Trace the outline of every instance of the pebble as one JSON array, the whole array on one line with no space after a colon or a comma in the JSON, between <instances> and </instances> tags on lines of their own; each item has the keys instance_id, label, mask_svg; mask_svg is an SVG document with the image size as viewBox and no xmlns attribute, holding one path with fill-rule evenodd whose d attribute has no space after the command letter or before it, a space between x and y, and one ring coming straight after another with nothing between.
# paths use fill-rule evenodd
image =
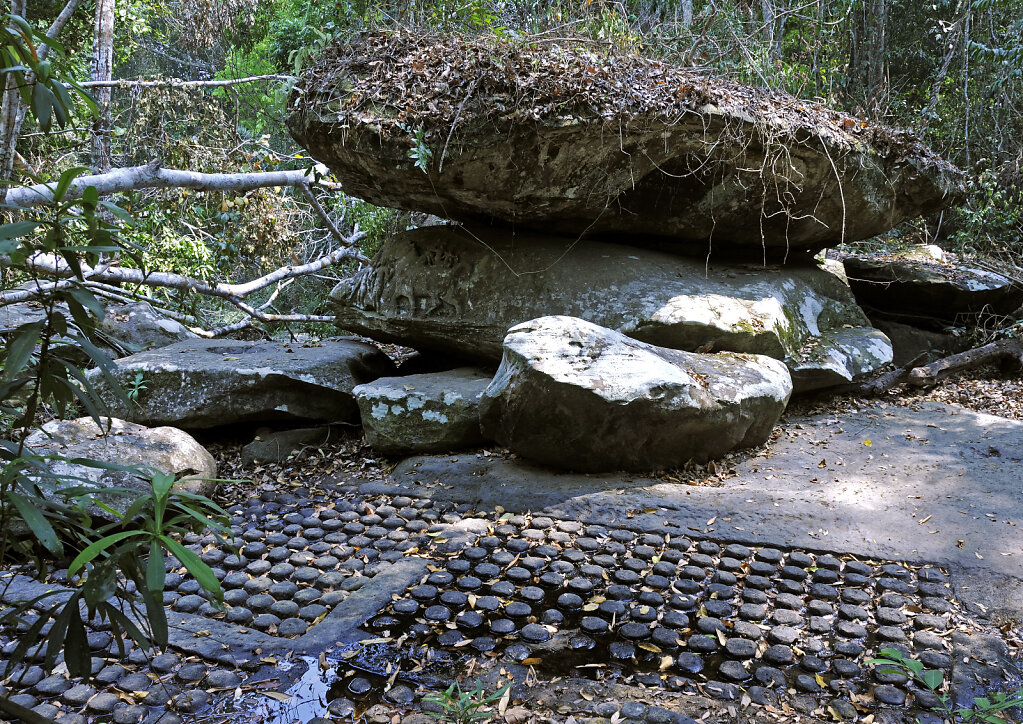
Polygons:
<instances>
[{"instance_id":1,"label":"pebble","mask_svg":"<svg viewBox=\"0 0 1023 724\"><path fill-rule=\"evenodd\" d=\"M72 687L71 683L68 679L61 675L52 675L41 680L32 686L32 691L42 696L52 697L60 695Z\"/></svg>"},{"instance_id":2,"label":"pebble","mask_svg":"<svg viewBox=\"0 0 1023 724\"><path fill-rule=\"evenodd\" d=\"M733 660L729 660L722 663L719 668L719 673L724 677L732 681L743 681L750 677L749 671L743 666L741 662Z\"/></svg>"},{"instance_id":3,"label":"pebble","mask_svg":"<svg viewBox=\"0 0 1023 724\"><path fill-rule=\"evenodd\" d=\"M111 713L120 701L119 697L111 693L104 692L98 694L88 701L87 707L89 711L101 714L106 714Z\"/></svg>"},{"instance_id":4,"label":"pebble","mask_svg":"<svg viewBox=\"0 0 1023 724\"><path fill-rule=\"evenodd\" d=\"M886 685L882 685L874 688L874 697L876 701L892 706L901 706L905 704L906 698L906 693L902 690L894 686Z\"/></svg>"},{"instance_id":5,"label":"pebble","mask_svg":"<svg viewBox=\"0 0 1023 724\"><path fill-rule=\"evenodd\" d=\"M763 656L764 661L778 665L786 665L791 664L794 660L794 654L792 650L789 646L781 644L776 644L765 650Z\"/></svg>"},{"instance_id":6,"label":"pebble","mask_svg":"<svg viewBox=\"0 0 1023 724\"><path fill-rule=\"evenodd\" d=\"M780 669L769 666L761 666L756 669L755 676L756 680L765 687L774 688L786 686L787 683L785 675Z\"/></svg>"},{"instance_id":7,"label":"pebble","mask_svg":"<svg viewBox=\"0 0 1023 724\"><path fill-rule=\"evenodd\" d=\"M91 686L84 684L78 684L64 691L60 697L63 702L72 707L79 707L84 706L87 701L96 694L96 690Z\"/></svg>"}]
</instances>

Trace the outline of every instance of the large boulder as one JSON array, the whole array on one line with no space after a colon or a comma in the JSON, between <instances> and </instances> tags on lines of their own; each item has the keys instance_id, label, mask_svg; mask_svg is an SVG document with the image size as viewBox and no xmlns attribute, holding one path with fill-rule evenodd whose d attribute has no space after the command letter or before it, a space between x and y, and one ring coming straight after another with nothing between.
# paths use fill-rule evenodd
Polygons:
<instances>
[{"instance_id":1,"label":"large boulder","mask_svg":"<svg viewBox=\"0 0 1023 724\"><path fill-rule=\"evenodd\" d=\"M421 211L466 222L489 221L565 234L612 235L619 242L646 235L664 238L671 248L685 251L788 255L796 249L814 249L880 234L903 220L944 207L963 194L963 175L911 136L778 93L764 91L657 61L552 43L532 44L456 38L426 40L417 34L374 34L336 45L303 74L290 99L287 126L298 142L342 179L347 193L379 205Z\"/></svg>"},{"instance_id":2,"label":"large boulder","mask_svg":"<svg viewBox=\"0 0 1023 724\"><path fill-rule=\"evenodd\" d=\"M890 314L903 321L922 316L924 325L930 319L962 324L971 316L983 312L1001 315L1011 314L1023 305L1023 285L1001 274L961 260L955 254L928 245L913 247L899 253L845 257L844 264L851 288L859 302L883 314Z\"/></svg>"},{"instance_id":3,"label":"large boulder","mask_svg":"<svg viewBox=\"0 0 1023 724\"><path fill-rule=\"evenodd\" d=\"M97 490L119 488L128 493L92 493L93 497L121 513L139 496L151 492L151 483L147 478L131 472L103 469L76 463L73 459L88 459L104 463L153 469L179 478L172 489L207 496L213 495L217 486L217 467L212 455L187 433L171 427L149 428L118 419L102 419L102 427L91 416L73 420L53 421L45 424L26 439L26 446L34 455L59 456L66 459L50 461L49 468L53 474L62 478L64 487L93 488ZM90 506L89 513L105 517L110 516L98 506Z\"/></svg>"},{"instance_id":4,"label":"large boulder","mask_svg":"<svg viewBox=\"0 0 1023 724\"><path fill-rule=\"evenodd\" d=\"M789 374L783 363L768 357L744 354L696 354L653 346L579 319L553 315L514 326L505 337L502 364L482 399L480 416L483 433L526 459L552 466L590 472L624 470L647 471L677 467L691 459L704 461L736 448L754 446L766 441L793 391Z\"/></svg>"},{"instance_id":5,"label":"large boulder","mask_svg":"<svg viewBox=\"0 0 1023 724\"><path fill-rule=\"evenodd\" d=\"M577 243L567 238L445 226L416 229L388 239L370 265L342 282L331 292L338 327L377 339L493 363L501 359L503 338L511 326L544 315L566 315L581 318L655 345L691 351L729 351L767 355L788 363L797 392L846 383L891 361L893 351L884 335L872 328L845 285L834 276L814 266L725 266L649 250L598 242Z\"/></svg>"},{"instance_id":6,"label":"large boulder","mask_svg":"<svg viewBox=\"0 0 1023 724\"><path fill-rule=\"evenodd\" d=\"M397 371L390 359L373 345L354 339L332 339L310 344L197 339L138 354L118 360L113 375L123 388L139 390L128 407L110 391L97 370L89 374L114 415L149 425L170 424L188 429L207 428L242 422L275 422L306 421L358 423L358 410L352 391L355 386ZM134 383L140 378L144 389Z\"/></svg>"},{"instance_id":7,"label":"large boulder","mask_svg":"<svg viewBox=\"0 0 1023 724\"><path fill-rule=\"evenodd\" d=\"M385 378L356 387L354 391L360 408L362 423L368 445L380 453L394 455L447 452L483 444L479 421L479 400L494 375L482 370L467 367L447 371Z\"/></svg>"}]
</instances>

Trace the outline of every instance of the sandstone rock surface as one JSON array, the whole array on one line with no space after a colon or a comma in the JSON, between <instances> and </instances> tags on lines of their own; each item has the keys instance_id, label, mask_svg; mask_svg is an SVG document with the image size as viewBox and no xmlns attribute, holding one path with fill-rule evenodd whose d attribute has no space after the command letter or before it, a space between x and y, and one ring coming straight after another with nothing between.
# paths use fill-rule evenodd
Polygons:
<instances>
[{"instance_id":1,"label":"sandstone rock surface","mask_svg":"<svg viewBox=\"0 0 1023 724\"><path fill-rule=\"evenodd\" d=\"M564 237L440 226L409 231L387 240L370 265L339 284L331 294L339 328L381 340L495 363L501 358L504 335L513 325L546 315L574 316L659 346L694 351L698 349L763 354L787 362L797 392L844 383L891 362L891 347L884 335L873 329L842 281L815 266L767 267L711 264L666 253L601 242L578 243Z\"/></svg>"},{"instance_id":2,"label":"sandstone rock surface","mask_svg":"<svg viewBox=\"0 0 1023 724\"><path fill-rule=\"evenodd\" d=\"M583 51L557 44L534 45L456 38L438 39L399 33L369 35L334 47L304 73L290 99L288 127L298 142L342 179L347 193L379 205L421 211L465 222L484 221L565 234L611 235L627 243L645 235L661 237L671 249L689 252L786 256L794 249L814 249L880 234L903 220L944 207L963 193L963 175L911 136L783 95L762 91L655 61Z\"/></svg>"},{"instance_id":3,"label":"sandstone rock surface","mask_svg":"<svg viewBox=\"0 0 1023 724\"><path fill-rule=\"evenodd\" d=\"M744 354L703 355L656 347L579 319L553 315L514 326L505 338L502 364L481 401L482 432L526 459L551 466L589 472L625 470L648 471L676 467L691 459L704 461L738 447L753 446L765 442L793 391L788 371L782 363L768 357Z\"/></svg>"},{"instance_id":4,"label":"sandstone rock surface","mask_svg":"<svg viewBox=\"0 0 1023 724\"><path fill-rule=\"evenodd\" d=\"M357 387L353 390L360 408L362 422L368 444L380 453L396 455L433 452L446 452L482 444L484 440L480 430L479 415L479 399L493 378L493 374L476 368L465 367L448 371L384 378Z\"/></svg>"},{"instance_id":5,"label":"sandstone rock surface","mask_svg":"<svg viewBox=\"0 0 1023 724\"><path fill-rule=\"evenodd\" d=\"M74 420L50 421L29 436L25 444L36 455L58 455L68 459L81 458L122 465L154 469L180 478L173 489L208 496L214 493L218 484L216 464L211 454L186 432L170 427L149 428L119 419L102 420L107 427L100 428L90 416ZM101 489L118 488L126 490L128 494L105 493L99 496L100 501L122 512L140 495L152 492L149 480L129 472L100 469L66 461L52 461L49 465L51 472L64 478L64 486ZM109 518L109 513L93 505L89 512Z\"/></svg>"},{"instance_id":6,"label":"sandstone rock surface","mask_svg":"<svg viewBox=\"0 0 1023 724\"><path fill-rule=\"evenodd\" d=\"M352 391L355 386L395 372L393 362L373 345L354 339L333 339L311 344L196 339L117 360L114 376L126 388L140 371L146 387L128 409L113 395L96 372L90 373L112 411L118 416L148 425L170 424L190 429L207 428L242 422L318 421L323 422L358 422L358 410Z\"/></svg>"}]
</instances>

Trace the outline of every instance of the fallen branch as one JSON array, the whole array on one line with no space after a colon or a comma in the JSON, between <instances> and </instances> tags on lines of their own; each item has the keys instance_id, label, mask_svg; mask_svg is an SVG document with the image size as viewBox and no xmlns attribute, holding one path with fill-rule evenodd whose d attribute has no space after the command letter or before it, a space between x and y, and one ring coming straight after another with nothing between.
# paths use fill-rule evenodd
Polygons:
<instances>
[{"instance_id":1,"label":"fallen branch","mask_svg":"<svg viewBox=\"0 0 1023 724\"><path fill-rule=\"evenodd\" d=\"M145 165L115 169L106 173L79 177L73 181L65 197L69 199L80 197L85 188L92 186L103 196L115 193L148 188L185 188L207 191L244 192L259 188L307 186L314 181L312 169L304 169L285 171L223 174L217 173L202 173L184 170L162 168L156 161ZM7 191L5 203L8 207L27 208L42 206L51 203L56 182L32 186L13 188Z\"/></svg>"},{"instance_id":2,"label":"fallen branch","mask_svg":"<svg viewBox=\"0 0 1023 724\"><path fill-rule=\"evenodd\" d=\"M181 88L208 87L225 87L267 80L279 80L284 81L295 80L294 76L284 75L277 75L269 74L235 79L186 81L181 79L153 80L122 79L107 81L92 81L80 83L83 88L103 88L107 87L120 88L131 88L142 87L146 88L161 87Z\"/></svg>"},{"instance_id":3,"label":"fallen branch","mask_svg":"<svg viewBox=\"0 0 1023 724\"><path fill-rule=\"evenodd\" d=\"M72 280L65 280L53 282L42 282L35 280L35 286L12 289L0 292L0 306L11 304L33 301L50 296L57 291L74 286L76 282ZM9 259L0 258L0 266L9 266Z\"/></svg>"},{"instance_id":4,"label":"fallen branch","mask_svg":"<svg viewBox=\"0 0 1023 724\"><path fill-rule=\"evenodd\" d=\"M309 184L303 184L298 187L310 203L316 213L327 227L332 237L344 246L350 246L365 235L359 231L357 224L354 233L351 237L346 237L329 216L324 208L313 193Z\"/></svg>"},{"instance_id":5,"label":"fallen branch","mask_svg":"<svg viewBox=\"0 0 1023 724\"><path fill-rule=\"evenodd\" d=\"M904 382L911 372L920 362L926 358L926 353L922 353L908 363L898 368L891 370L871 379L861 382L848 384L828 389L831 394L850 394L863 397L875 397Z\"/></svg>"},{"instance_id":6,"label":"fallen branch","mask_svg":"<svg viewBox=\"0 0 1023 724\"><path fill-rule=\"evenodd\" d=\"M1004 339L976 348L940 359L928 365L915 368L909 373L907 381L910 385L917 387L927 387L935 385L945 378L957 372L995 363L1017 369L1023 366L1023 340L1015 339Z\"/></svg>"},{"instance_id":7,"label":"fallen branch","mask_svg":"<svg viewBox=\"0 0 1023 724\"><path fill-rule=\"evenodd\" d=\"M240 284L211 283L169 272L149 272L138 269L113 266L81 266L84 281L111 284L125 284L174 289L187 293L198 293L202 295L220 298L235 304L254 292L281 281L313 273L337 264L347 259L369 260L355 248L348 247L336 250L330 254L306 264L283 267L254 280ZM54 255L40 253L29 258L25 264L26 268L43 275L65 279L73 278L74 273L63 259ZM6 293L0 293L0 302L6 301Z\"/></svg>"}]
</instances>

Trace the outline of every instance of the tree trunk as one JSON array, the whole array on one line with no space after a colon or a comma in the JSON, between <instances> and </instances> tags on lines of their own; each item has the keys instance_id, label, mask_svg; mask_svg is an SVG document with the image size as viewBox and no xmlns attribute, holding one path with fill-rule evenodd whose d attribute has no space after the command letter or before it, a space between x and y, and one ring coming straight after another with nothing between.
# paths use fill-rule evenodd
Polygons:
<instances>
[{"instance_id":1,"label":"tree trunk","mask_svg":"<svg viewBox=\"0 0 1023 724\"><path fill-rule=\"evenodd\" d=\"M869 42L867 64L867 80L871 110L876 112L887 105L888 84L887 71L887 0L875 0L870 5Z\"/></svg>"},{"instance_id":2,"label":"tree trunk","mask_svg":"<svg viewBox=\"0 0 1023 724\"><path fill-rule=\"evenodd\" d=\"M693 0L681 0L681 6L682 18L681 22L684 28L688 29L692 26L693 20Z\"/></svg>"},{"instance_id":3,"label":"tree trunk","mask_svg":"<svg viewBox=\"0 0 1023 724\"><path fill-rule=\"evenodd\" d=\"M3 101L3 109L0 113L0 180L12 180L14 164L17 157L16 147L27 112L27 108L21 101L20 94L15 93L13 99L8 100L9 96L5 94ZM69 0L61 12L51 25L46 34L48 38L55 39L63 30L76 10L84 0ZM49 55L50 46L44 43L37 48L37 55L41 61ZM9 105L13 120L8 124ZM0 198L6 193L6 188L0 188ZM23 4L26 0L14 0Z\"/></svg>"},{"instance_id":4,"label":"tree trunk","mask_svg":"<svg viewBox=\"0 0 1023 724\"><path fill-rule=\"evenodd\" d=\"M0 172L3 180L10 180L13 174L13 170L17 135L15 131L19 111L21 107L21 99L17 87L17 80L13 74L7 74L0 114ZM11 0L10 7L11 14L25 16L27 0Z\"/></svg>"},{"instance_id":5,"label":"tree trunk","mask_svg":"<svg viewBox=\"0 0 1023 724\"><path fill-rule=\"evenodd\" d=\"M770 0L760 0L762 20L762 26L763 40L767 47L769 53L769 57L772 62L776 60L775 55L775 9Z\"/></svg>"},{"instance_id":6,"label":"tree trunk","mask_svg":"<svg viewBox=\"0 0 1023 724\"><path fill-rule=\"evenodd\" d=\"M91 81L101 83L112 79L115 0L97 0L94 30L94 39L92 73ZM93 130L91 159L94 170L99 173L107 172L111 167L110 150L110 103L112 95L112 88L100 85L93 94L99 109Z\"/></svg>"}]
</instances>

